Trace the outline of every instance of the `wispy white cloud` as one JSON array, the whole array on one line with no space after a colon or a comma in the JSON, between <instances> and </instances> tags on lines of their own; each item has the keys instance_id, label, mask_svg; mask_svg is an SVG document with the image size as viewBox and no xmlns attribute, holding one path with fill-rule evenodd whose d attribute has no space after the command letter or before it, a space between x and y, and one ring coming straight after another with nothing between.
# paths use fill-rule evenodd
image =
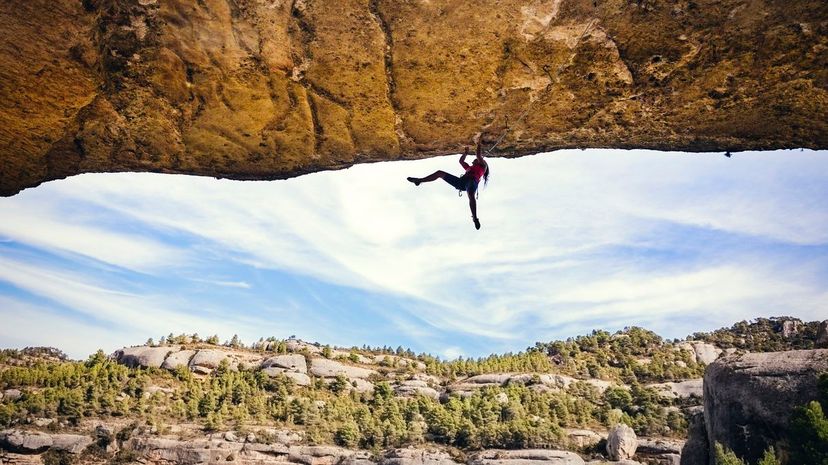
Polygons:
<instances>
[{"instance_id":1,"label":"wispy white cloud","mask_svg":"<svg viewBox=\"0 0 828 465\"><path fill-rule=\"evenodd\" d=\"M666 319L716 313L723 325L748 316L778 312L815 316L824 305L828 257L815 257L813 264L803 267L797 249L804 246L822 249L828 245L828 210L817 201L828 195L828 161L822 153L738 154L734 159L712 156L613 151L564 151L514 160L491 160L492 180L478 201L483 230L473 230L467 202L441 181L415 187L403 179L457 166L455 157L408 162L361 165L342 172L319 173L288 181L246 183L154 174L86 175L41 187L51 191L35 201L23 197L0 201L0 214L28 226L0 226L0 233L32 246L71 251L129 269L146 270L252 293L262 291L246 274L202 272L200 267L231 263L246 273L274 270L412 303L391 309L383 321L412 340L445 348L450 337L486 340L499 347L522 347L556 329L622 321L657 323ZM115 320L104 307L123 307L137 318L147 299L163 310L152 316L180 326L200 326L202 334L235 324L262 333L261 320L271 318L268 328L298 327L297 332L337 338L332 317L338 304L334 296L318 296L316 308L261 305L262 318L231 311L219 325L211 314L198 319L180 309L192 301L155 291L145 295L119 295L77 273L70 277L28 264L0 260L0 279L31 292ZM145 236L135 230L83 220L67 223L57 220L61 206L72 203L86 212L103 212L149 230L187 238L181 242ZM711 236L727 246L709 242Z\"/></svg>"},{"instance_id":2,"label":"wispy white cloud","mask_svg":"<svg viewBox=\"0 0 828 465\"><path fill-rule=\"evenodd\" d=\"M25 244L64 253L79 254L113 265L141 272L152 272L174 263L178 264L187 260L187 252L168 246L160 241L145 237L139 234L115 229L108 229L102 225L103 214L92 217L74 217L60 209L67 207L47 198L27 196L18 201L10 201L0 202L0 216L9 220L0 222L0 237L4 236L4 242L16 241Z\"/></svg>"}]
</instances>

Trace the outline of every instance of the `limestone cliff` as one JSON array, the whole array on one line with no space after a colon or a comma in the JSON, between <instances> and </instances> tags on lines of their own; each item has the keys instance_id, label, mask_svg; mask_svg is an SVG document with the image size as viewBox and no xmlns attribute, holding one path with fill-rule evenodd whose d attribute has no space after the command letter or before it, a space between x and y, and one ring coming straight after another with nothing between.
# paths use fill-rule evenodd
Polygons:
<instances>
[{"instance_id":1,"label":"limestone cliff","mask_svg":"<svg viewBox=\"0 0 828 465\"><path fill-rule=\"evenodd\" d=\"M456 152L479 131L489 145L509 128L495 154L509 156L567 147L636 147L698 151L828 146L828 4L820 0L475 0L7 0L0 5L0 194L9 195L44 181L92 171L158 171L247 179L275 179L371 161L419 158Z\"/></svg>"},{"instance_id":2,"label":"limestone cliff","mask_svg":"<svg viewBox=\"0 0 828 465\"><path fill-rule=\"evenodd\" d=\"M789 422L794 408L817 398L817 384L819 375L828 371L828 349L733 355L722 358L708 366L704 376L704 416L708 445L720 443L751 463L757 462L770 444L778 450L785 450L784 438L789 429ZM710 451L709 463L714 463L712 451Z\"/></svg>"}]
</instances>

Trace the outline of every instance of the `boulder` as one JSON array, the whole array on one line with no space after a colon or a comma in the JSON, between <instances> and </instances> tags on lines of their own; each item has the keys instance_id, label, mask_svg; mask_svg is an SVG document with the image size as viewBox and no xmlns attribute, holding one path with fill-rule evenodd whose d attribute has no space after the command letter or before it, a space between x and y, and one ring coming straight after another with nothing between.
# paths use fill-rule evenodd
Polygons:
<instances>
[{"instance_id":1,"label":"boulder","mask_svg":"<svg viewBox=\"0 0 828 465\"><path fill-rule=\"evenodd\" d=\"M686 350L692 354L694 360L698 363L709 364L716 360L723 351L719 348L712 344L700 341L689 341L677 344L678 348Z\"/></svg>"},{"instance_id":2,"label":"boulder","mask_svg":"<svg viewBox=\"0 0 828 465\"><path fill-rule=\"evenodd\" d=\"M0 449L8 450L13 452L26 453L39 453L44 452L50 448L54 443L51 435L45 433L16 430L5 430L0 432Z\"/></svg>"},{"instance_id":3,"label":"boulder","mask_svg":"<svg viewBox=\"0 0 828 465\"><path fill-rule=\"evenodd\" d=\"M2 392L2 396L0 396L0 400L4 398L9 401L15 401L22 397L22 392L17 389L7 389Z\"/></svg>"},{"instance_id":4,"label":"boulder","mask_svg":"<svg viewBox=\"0 0 828 465\"><path fill-rule=\"evenodd\" d=\"M170 370L174 370L182 366L188 367L192 358L196 352L195 350L180 350L182 351L174 352L170 353L164 361L161 366L162 368Z\"/></svg>"},{"instance_id":5,"label":"boulder","mask_svg":"<svg viewBox=\"0 0 828 465\"><path fill-rule=\"evenodd\" d=\"M85 450L90 445L95 441L89 436L70 434L54 434L52 437L53 444L51 449L68 452L74 454L79 454Z\"/></svg>"},{"instance_id":6,"label":"boulder","mask_svg":"<svg viewBox=\"0 0 828 465\"><path fill-rule=\"evenodd\" d=\"M458 465L446 451L422 449L408 448L391 450L386 452L379 462L379 465Z\"/></svg>"},{"instance_id":7,"label":"boulder","mask_svg":"<svg viewBox=\"0 0 828 465\"><path fill-rule=\"evenodd\" d=\"M287 445L300 443L303 440L304 434L303 432L286 429L266 428L257 429L256 431L264 443L275 443L283 445Z\"/></svg>"},{"instance_id":8,"label":"boulder","mask_svg":"<svg viewBox=\"0 0 828 465\"><path fill-rule=\"evenodd\" d=\"M265 359L261 364L261 368L272 368L270 367L282 368L288 371L291 371L299 373L307 373L307 363L304 356L300 354L287 354L285 355L279 355Z\"/></svg>"},{"instance_id":9,"label":"boulder","mask_svg":"<svg viewBox=\"0 0 828 465\"><path fill-rule=\"evenodd\" d=\"M659 438L638 438L638 445L636 452L635 459L649 463L656 463L660 465L680 465L680 457L681 451L684 445L684 441L663 439Z\"/></svg>"},{"instance_id":10,"label":"boulder","mask_svg":"<svg viewBox=\"0 0 828 465\"><path fill-rule=\"evenodd\" d=\"M782 336L787 339L799 333L801 322L798 320L784 320L782 323Z\"/></svg>"},{"instance_id":11,"label":"boulder","mask_svg":"<svg viewBox=\"0 0 828 465\"><path fill-rule=\"evenodd\" d=\"M575 452L541 449L527 449L525 450L485 450L472 455L467 462L470 465L584 465L584 460Z\"/></svg>"},{"instance_id":12,"label":"boulder","mask_svg":"<svg viewBox=\"0 0 828 465\"><path fill-rule=\"evenodd\" d=\"M448 387L450 391L463 395L488 386L503 386L509 384L523 384L540 390L551 391L568 388L572 383L583 382L595 387L600 394L616 383L597 379L589 379L581 380L563 375L528 373L493 373L474 376L459 381Z\"/></svg>"},{"instance_id":13,"label":"boulder","mask_svg":"<svg viewBox=\"0 0 828 465\"><path fill-rule=\"evenodd\" d=\"M322 350L319 346L312 344L306 342L298 339L288 339L286 342L286 346L287 350L291 352L295 352L306 351L312 354L321 354Z\"/></svg>"},{"instance_id":14,"label":"boulder","mask_svg":"<svg viewBox=\"0 0 828 465\"><path fill-rule=\"evenodd\" d=\"M297 385L304 386L311 386L311 378L307 375L303 373L285 372L285 376L293 380Z\"/></svg>"},{"instance_id":15,"label":"boulder","mask_svg":"<svg viewBox=\"0 0 828 465\"><path fill-rule=\"evenodd\" d=\"M363 379L357 378L351 379L351 385L354 390L361 393L372 392L374 391L375 385L372 383Z\"/></svg>"},{"instance_id":16,"label":"boulder","mask_svg":"<svg viewBox=\"0 0 828 465\"><path fill-rule=\"evenodd\" d=\"M350 379L364 379L377 373L376 371L364 368L344 364L337 361L321 358L312 358L310 371L313 375L326 378L333 378L340 374L344 375Z\"/></svg>"},{"instance_id":17,"label":"boulder","mask_svg":"<svg viewBox=\"0 0 828 465\"><path fill-rule=\"evenodd\" d=\"M227 352L216 349L202 349L197 351L190 361L190 367L198 367L207 368L213 370L219 367L222 361L229 358Z\"/></svg>"},{"instance_id":18,"label":"boulder","mask_svg":"<svg viewBox=\"0 0 828 465\"><path fill-rule=\"evenodd\" d=\"M418 395L422 395L436 400L440 398L440 393L436 390L428 386L427 382L419 380L414 379L403 381L394 388L395 392L398 396L409 397L413 397Z\"/></svg>"},{"instance_id":19,"label":"boulder","mask_svg":"<svg viewBox=\"0 0 828 465\"><path fill-rule=\"evenodd\" d=\"M704 413L703 408L700 407L691 409L688 413L688 438L681 450L681 456L680 465L708 465L708 459L709 449L707 441L707 435L704 422Z\"/></svg>"},{"instance_id":20,"label":"boulder","mask_svg":"<svg viewBox=\"0 0 828 465\"><path fill-rule=\"evenodd\" d=\"M760 459L766 447L780 441L787 430L790 417L794 407L808 402L817 398L817 383L820 373L828 371L828 349L818 349L768 353L757 353L727 356L708 366L704 378L704 412L708 444L720 443L751 464ZM709 454L712 463L712 450Z\"/></svg>"},{"instance_id":21,"label":"boulder","mask_svg":"<svg viewBox=\"0 0 828 465\"><path fill-rule=\"evenodd\" d=\"M420 361L388 354L380 354L378 355L374 355L371 362L362 362L365 363L370 363L384 365L389 362L395 366L404 368L410 366L419 370L425 370L426 366L423 362Z\"/></svg>"},{"instance_id":22,"label":"boulder","mask_svg":"<svg viewBox=\"0 0 828 465\"><path fill-rule=\"evenodd\" d=\"M568 447L580 449L591 447L599 443L603 438L603 436L595 431L583 429L565 429L565 433L567 440Z\"/></svg>"},{"instance_id":23,"label":"boulder","mask_svg":"<svg viewBox=\"0 0 828 465\"><path fill-rule=\"evenodd\" d=\"M607 440L607 450L609 457L613 460L621 460L632 459L635 454L637 446L637 438L635 433L632 428L624 424L618 424L610 430Z\"/></svg>"},{"instance_id":24,"label":"boulder","mask_svg":"<svg viewBox=\"0 0 828 465\"><path fill-rule=\"evenodd\" d=\"M818 328L817 333L815 344L817 348L828 348L828 319L820 323Z\"/></svg>"},{"instance_id":25,"label":"boulder","mask_svg":"<svg viewBox=\"0 0 828 465\"><path fill-rule=\"evenodd\" d=\"M648 386L657 390L662 397L672 399L686 399L692 397L696 397L701 398L703 394L703 379L701 378L677 382L658 383L650 385Z\"/></svg>"},{"instance_id":26,"label":"boulder","mask_svg":"<svg viewBox=\"0 0 828 465\"><path fill-rule=\"evenodd\" d=\"M149 367L160 368L169 354L180 351L180 346L165 346L159 347L140 346L136 347L126 348L116 351L112 356L117 362L132 368L136 368L141 367L145 368Z\"/></svg>"},{"instance_id":27,"label":"boulder","mask_svg":"<svg viewBox=\"0 0 828 465\"><path fill-rule=\"evenodd\" d=\"M594 460L585 463L585 465L645 465L640 462L632 460L609 461L605 460Z\"/></svg>"}]
</instances>

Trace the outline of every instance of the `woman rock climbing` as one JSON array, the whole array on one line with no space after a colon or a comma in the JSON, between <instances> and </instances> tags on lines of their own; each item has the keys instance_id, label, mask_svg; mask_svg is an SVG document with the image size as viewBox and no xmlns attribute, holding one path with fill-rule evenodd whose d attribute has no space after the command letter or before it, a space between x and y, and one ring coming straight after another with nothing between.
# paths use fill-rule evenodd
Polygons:
<instances>
[{"instance_id":1,"label":"woman rock climbing","mask_svg":"<svg viewBox=\"0 0 828 465\"><path fill-rule=\"evenodd\" d=\"M475 193L476 193L480 179L484 178L484 183L488 183L489 171L489 167L482 155L482 149L480 141L478 139L476 150L476 157L470 166L465 160L468 155L468 147L464 147L464 152L459 161L465 172L460 178L440 170L439 170L423 178L408 177L407 180L418 186L420 183L433 181L437 179L442 179L460 191L465 191L468 196L470 208L475 228L479 230L481 226L477 214Z\"/></svg>"}]
</instances>

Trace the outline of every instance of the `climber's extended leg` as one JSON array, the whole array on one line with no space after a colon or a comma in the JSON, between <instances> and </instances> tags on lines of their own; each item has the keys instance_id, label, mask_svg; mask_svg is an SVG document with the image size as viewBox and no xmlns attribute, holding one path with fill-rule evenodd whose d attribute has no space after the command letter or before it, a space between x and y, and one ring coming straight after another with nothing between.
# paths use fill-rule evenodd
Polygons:
<instances>
[{"instance_id":1,"label":"climber's extended leg","mask_svg":"<svg viewBox=\"0 0 828 465\"><path fill-rule=\"evenodd\" d=\"M476 204L475 191L471 189L467 191L467 195L469 199L469 205L472 215L473 221L475 228L479 230L481 226L478 218L477 217L476 208Z\"/></svg>"},{"instance_id":2,"label":"climber's extended leg","mask_svg":"<svg viewBox=\"0 0 828 465\"><path fill-rule=\"evenodd\" d=\"M445 176L449 174L441 170L439 170L423 178L408 177L407 180L417 185L423 182L429 182L433 181L437 179L445 178Z\"/></svg>"}]
</instances>

